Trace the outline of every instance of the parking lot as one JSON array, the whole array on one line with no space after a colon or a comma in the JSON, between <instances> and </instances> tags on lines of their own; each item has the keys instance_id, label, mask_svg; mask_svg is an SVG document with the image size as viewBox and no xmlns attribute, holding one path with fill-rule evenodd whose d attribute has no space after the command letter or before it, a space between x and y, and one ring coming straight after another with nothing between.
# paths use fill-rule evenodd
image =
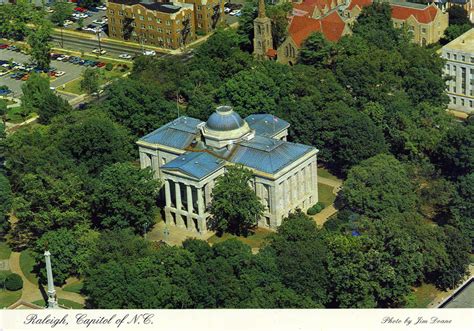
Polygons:
<instances>
[{"instance_id":1,"label":"parking lot","mask_svg":"<svg viewBox=\"0 0 474 331\"><path fill-rule=\"evenodd\" d=\"M65 74L52 80L50 85L55 88L79 77L85 68L81 66L66 62L62 62L53 60L51 62L51 67L58 71L64 71ZM6 85L13 93L13 97L18 97L22 95L21 86L26 82L21 80L17 80L10 77L10 76L17 71L13 70L6 74L0 77L0 85ZM29 56L18 52L2 49L0 52L0 60L12 60L18 63L30 63Z\"/></svg>"}]
</instances>

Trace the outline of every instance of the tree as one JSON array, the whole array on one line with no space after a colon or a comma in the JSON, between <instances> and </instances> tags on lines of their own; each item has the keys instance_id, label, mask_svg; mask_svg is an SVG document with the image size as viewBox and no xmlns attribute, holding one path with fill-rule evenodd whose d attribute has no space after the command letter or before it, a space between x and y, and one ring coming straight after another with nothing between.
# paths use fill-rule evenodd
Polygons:
<instances>
[{"instance_id":1,"label":"tree","mask_svg":"<svg viewBox=\"0 0 474 331\"><path fill-rule=\"evenodd\" d=\"M460 36L471 29L471 24L465 24L461 25L450 25L445 29L444 34L444 35L441 40L440 39L441 44L446 44Z\"/></svg>"},{"instance_id":2,"label":"tree","mask_svg":"<svg viewBox=\"0 0 474 331\"><path fill-rule=\"evenodd\" d=\"M415 210L417 199L413 186L403 165L391 155L380 154L361 162L361 163L350 170L341 192L342 201L349 209L359 214L365 215L371 218L377 218L382 219L387 215L413 211Z\"/></svg>"},{"instance_id":3,"label":"tree","mask_svg":"<svg viewBox=\"0 0 474 331\"><path fill-rule=\"evenodd\" d=\"M474 171L474 121L469 120L462 124L458 123L449 128L444 137L440 140L436 150L434 151L433 156L434 162L436 163L446 176L454 178L470 174Z\"/></svg>"},{"instance_id":4,"label":"tree","mask_svg":"<svg viewBox=\"0 0 474 331\"><path fill-rule=\"evenodd\" d=\"M1 99L0 100L0 116L2 120L3 124L4 126L6 122L7 108L7 104L5 100Z\"/></svg>"},{"instance_id":5,"label":"tree","mask_svg":"<svg viewBox=\"0 0 474 331\"><path fill-rule=\"evenodd\" d=\"M445 237L444 242L448 256L448 264L445 269L440 272L438 277L436 280L436 285L443 290L455 288L463 279L468 274L469 256L469 252L471 248L468 240L460 231L453 227L448 225L443 228Z\"/></svg>"},{"instance_id":6,"label":"tree","mask_svg":"<svg viewBox=\"0 0 474 331\"><path fill-rule=\"evenodd\" d=\"M136 233L140 234L145 232L152 228L156 221L155 217L157 210L156 205L157 193L160 185L158 180L154 180L152 170L148 169L138 169L130 163L117 163L105 168L100 175L94 191L92 202L93 217L99 228L112 229L132 227Z\"/></svg>"},{"instance_id":7,"label":"tree","mask_svg":"<svg viewBox=\"0 0 474 331\"><path fill-rule=\"evenodd\" d=\"M55 1L52 8L54 11L50 18L52 22L59 26L61 30L61 47L64 47L63 42L63 29L65 21L70 18L73 12L73 6L71 3L67 2L59 1Z\"/></svg>"},{"instance_id":8,"label":"tree","mask_svg":"<svg viewBox=\"0 0 474 331\"><path fill-rule=\"evenodd\" d=\"M326 68L331 66L332 59L334 51L334 44L327 40L321 32L316 32L312 34L304 41L299 54L299 62L306 65L310 65L321 68Z\"/></svg>"},{"instance_id":9,"label":"tree","mask_svg":"<svg viewBox=\"0 0 474 331\"><path fill-rule=\"evenodd\" d=\"M474 174L472 173L463 177L459 177L456 183L456 189L451 206L451 212L453 215L453 223L463 234L466 237L470 240L471 246L471 251L474 251L474 178Z\"/></svg>"},{"instance_id":10,"label":"tree","mask_svg":"<svg viewBox=\"0 0 474 331\"><path fill-rule=\"evenodd\" d=\"M233 106L235 111L244 117L254 113L272 113L276 108L276 103L279 96L279 89L272 79L268 77L263 73L255 70L249 70L247 71L241 71L232 78L227 81L217 92L217 102L221 104L229 104Z\"/></svg>"},{"instance_id":11,"label":"tree","mask_svg":"<svg viewBox=\"0 0 474 331\"><path fill-rule=\"evenodd\" d=\"M82 276L88 264L90 256L98 238L98 232L92 230L87 226L77 225L72 228L63 228L45 233L35 244L34 249L34 255L36 263L35 270L39 272L40 278L43 283L47 281L44 254L44 250L49 250L52 256L51 258L54 271L54 280L56 284L61 285L71 276Z\"/></svg>"},{"instance_id":12,"label":"tree","mask_svg":"<svg viewBox=\"0 0 474 331\"><path fill-rule=\"evenodd\" d=\"M344 106L332 105L328 105L326 110L314 114L316 118L312 128L313 138L312 144L319 147L322 150L321 155L321 160L327 164L334 172L345 175L350 168L355 165L368 158L388 151L382 130L366 115Z\"/></svg>"},{"instance_id":13,"label":"tree","mask_svg":"<svg viewBox=\"0 0 474 331\"><path fill-rule=\"evenodd\" d=\"M81 90L89 94L96 93L98 92L99 88L99 71L96 69L88 68L83 72L80 84L80 86Z\"/></svg>"},{"instance_id":14,"label":"tree","mask_svg":"<svg viewBox=\"0 0 474 331\"><path fill-rule=\"evenodd\" d=\"M290 3L286 2L284 3L268 5L266 9L266 13L271 20L271 29L273 41L273 45L274 49L278 48L286 38L288 34L288 14L292 11L292 7Z\"/></svg>"},{"instance_id":15,"label":"tree","mask_svg":"<svg viewBox=\"0 0 474 331\"><path fill-rule=\"evenodd\" d=\"M57 95L50 89L48 78L43 77L38 74L34 73L30 77L26 83L22 85L23 94L21 98L23 107L27 113L36 112L40 117L39 122L43 124L49 124L52 118L57 115L64 114L71 111L71 108L68 102Z\"/></svg>"},{"instance_id":16,"label":"tree","mask_svg":"<svg viewBox=\"0 0 474 331\"><path fill-rule=\"evenodd\" d=\"M98 174L105 166L118 162L125 162L131 160L131 153L130 138L126 130L102 114L97 112L85 113L79 118L65 127L61 134L61 144L60 149L69 156L79 165L84 167L90 174Z\"/></svg>"},{"instance_id":17,"label":"tree","mask_svg":"<svg viewBox=\"0 0 474 331\"><path fill-rule=\"evenodd\" d=\"M470 25L471 23L469 19L469 14L466 9L459 5L453 5L448 9L449 19L449 25L463 25L468 24Z\"/></svg>"},{"instance_id":18,"label":"tree","mask_svg":"<svg viewBox=\"0 0 474 331\"><path fill-rule=\"evenodd\" d=\"M327 290L329 280L325 268L327 250L313 220L299 211L294 214L290 214L288 218L284 219L275 236L271 239L269 247L275 251L276 260L279 274L281 275L282 283L287 287L295 291L297 294L311 298L314 301L315 305L322 306L327 303L329 298Z\"/></svg>"},{"instance_id":19,"label":"tree","mask_svg":"<svg viewBox=\"0 0 474 331\"><path fill-rule=\"evenodd\" d=\"M0 172L0 233L3 234L6 229L6 215L10 212L12 205L13 196L10 183L6 177Z\"/></svg>"},{"instance_id":20,"label":"tree","mask_svg":"<svg viewBox=\"0 0 474 331\"><path fill-rule=\"evenodd\" d=\"M15 291L19 290L23 288L23 281L20 275L19 275L15 273L12 273L8 275L5 280L5 286L7 290L11 291Z\"/></svg>"},{"instance_id":21,"label":"tree","mask_svg":"<svg viewBox=\"0 0 474 331\"><path fill-rule=\"evenodd\" d=\"M49 69L51 59L50 58L51 48L48 43L51 33L52 29L49 23L45 21L43 22L34 30L28 35L27 41L31 49L30 53L32 61L36 63L37 67L43 70Z\"/></svg>"},{"instance_id":22,"label":"tree","mask_svg":"<svg viewBox=\"0 0 474 331\"><path fill-rule=\"evenodd\" d=\"M15 214L18 218L18 222L14 223L10 232L10 242L17 247L20 248L33 244L35 240L47 232L53 230L65 227L71 227L77 224L89 222L89 207L85 190L85 185L82 179L76 174L68 172L51 175L43 174L27 174L23 176L20 186L17 192L17 196L14 200L14 208Z\"/></svg>"},{"instance_id":23,"label":"tree","mask_svg":"<svg viewBox=\"0 0 474 331\"><path fill-rule=\"evenodd\" d=\"M160 90L149 84L145 84L138 80L127 79L125 80L119 80L113 83L108 89L107 98L104 102L99 105L101 109L112 117L116 122L121 124L130 130L133 135L140 137L167 123L176 117L176 103L165 100Z\"/></svg>"},{"instance_id":24,"label":"tree","mask_svg":"<svg viewBox=\"0 0 474 331\"><path fill-rule=\"evenodd\" d=\"M217 231L221 234L227 232L245 236L257 226L258 220L262 217L264 209L253 189L248 185L253 176L251 171L240 166L232 166L227 168L227 172L222 176L218 178L212 193L213 199L208 210L212 215L209 222L210 228Z\"/></svg>"}]
</instances>

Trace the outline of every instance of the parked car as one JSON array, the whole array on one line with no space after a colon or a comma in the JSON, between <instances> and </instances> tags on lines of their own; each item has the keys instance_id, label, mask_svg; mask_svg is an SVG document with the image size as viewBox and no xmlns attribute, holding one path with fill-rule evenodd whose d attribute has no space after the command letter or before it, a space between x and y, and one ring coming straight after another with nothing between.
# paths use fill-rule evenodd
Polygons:
<instances>
[{"instance_id":1,"label":"parked car","mask_svg":"<svg viewBox=\"0 0 474 331\"><path fill-rule=\"evenodd\" d=\"M13 92L9 89L0 89L0 95L4 96L9 94Z\"/></svg>"},{"instance_id":2,"label":"parked car","mask_svg":"<svg viewBox=\"0 0 474 331\"><path fill-rule=\"evenodd\" d=\"M14 45L10 45L12 46L8 46L7 49L11 51L17 51L18 49L18 47Z\"/></svg>"},{"instance_id":3,"label":"parked car","mask_svg":"<svg viewBox=\"0 0 474 331\"><path fill-rule=\"evenodd\" d=\"M59 60L59 57L58 60L64 62L68 62L68 61L70 57L69 55L63 55L63 59L61 60Z\"/></svg>"},{"instance_id":4,"label":"parked car","mask_svg":"<svg viewBox=\"0 0 474 331\"><path fill-rule=\"evenodd\" d=\"M156 55L156 51L152 50L145 50L144 52L143 50L143 55L148 56L154 56Z\"/></svg>"},{"instance_id":5,"label":"parked car","mask_svg":"<svg viewBox=\"0 0 474 331\"><path fill-rule=\"evenodd\" d=\"M0 49L6 49L10 46L8 44L0 44Z\"/></svg>"},{"instance_id":6,"label":"parked car","mask_svg":"<svg viewBox=\"0 0 474 331\"><path fill-rule=\"evenodd\" d=\"M78 7L74 8L74 11L81 12L85 12L88 10L86 9L81 7Z\"/></svg>"},{"instance_id":7,"label":"parked car","mask_svg":"<svg viewBox=\"0 0 474 331\"><path fill-rule=\"evenodd\" d=\"M240 9L238 10L234 10L230 12L230 15L233 16L237 16L237 17L241 16L241 11Z\"/></svg>"},{"instance_id":8,"label":"parked car","mask_svg":"<svg viewBox=\"0 0 474 331\"><path fill-rule=\"evenodd\" d=\"M53 60L57 60L58 58L63 56L62 54L56 53L51 53L50 58Z\"/></svg>"},{"instance_id":9,"label":"parked car","mask_svg":"<svg viewBox=\"0 0 474 331\"><path fill-rule=\"evenodd\" d=\"M124 54L120 54L119 57L119 58L126 59L131 59L132 57L131 55L127 53L122 53Z\"/></svg>"},{"instance_id":10,"label":"parked car","mask_svg":"<svg viewBox=\"0 0 474 331\"><path fill-rule=\"evenodd\" d=\"M29 79L30 75L29 74L25 74L21 79L23 81L27 81Z\"/></svg>"},{"instance_id":11,"label":"parked car","mask_svg":"<svg viewBox=\"0 0 474 331\"><path fill-rule=\"evenodd\" d=\"M55 71L55 77L60 77L64 75L66 73L63 71Z\"/></svg>"},{"instance_id":12,"label":"parked car","mask_svg":"<svg viewBox=\"0 0 474 331\"><path fill-rule=\"evenodd\" d=\"M107 64L103 62L100 62L96 64L96 67L100 68L105 66Z\"/></svg>"},{"instance_id":13,"label":"parked car","mask_svg":"<svg viewBox=\"0 0 474 331\"><path fill-rule=\"evenodd\" d=\"M66 27L73 24L75 23L71 20L65 20L63 24L65 27Z\"/></svg>"},{"instance_id":14,"label":"parked car","mask_svg":"<svg viewBox=\"0 0 474 331\"><path fill-rule=\"evenodd\" d=\"M92 12L97 12L100 10L96 7L90 7L88 10Z\"/></svg>"},{"instance_id":15,"label":"parked car","mask_svg":"<svg viewBox=\"0 0 474 331\"><path fill-rule=\"evenodd\" d=\"M103 25L107 24L107 20L101 19L97 19L93 21L94 24Z\"/></svg>"},{"instance_id":16,"label":"parked car","mask_svg":"<svg viewBox=\"0 0 474 331\"><path fill-rule=\"evenodd\" d=\"M105 11L107 9L106 5L102 5L97 7L95 7L99 10Z\"/></svg>"},{"instance_id":17,"label":"parked car","mask_svg":"<svg viewBox=\"0 0 474 331\"><path fill-rule=\"evenodd\" d=\"M93 49L92 53L98 54L102 54L101 55L108 53L103 49L100 49L96 48L94 49Z\"/></svg>"}]
</instances>

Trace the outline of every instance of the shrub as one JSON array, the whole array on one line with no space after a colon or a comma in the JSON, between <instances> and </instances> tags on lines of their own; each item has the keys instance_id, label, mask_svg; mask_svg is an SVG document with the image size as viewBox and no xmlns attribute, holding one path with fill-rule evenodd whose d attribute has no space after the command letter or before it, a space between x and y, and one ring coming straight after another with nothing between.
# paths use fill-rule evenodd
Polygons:
<instances>
[{"instance_id":1,"label":"shrub","mask_svg":"<svg viewBox=\"0 0 474 331\"><path fill-rule=\"evenodd\" d=\"M325 207L324 203L320 202L318 202L307 210L307 214L310 215L314 215L318 213L325 208Z\"/></svg>"},{"instance_id":2,"label":"shrub","mask_svg":"<svg viewBox=\"0 0 474 331\"><path fill-rule=\"evenodd\" d=\"M5 285L6 289L12 291L16 291L22 289L23 285L23 281L20 275L16 274L17 273L13 273L8 275L5 281Z\"/></svg>"},{"instance_id":3,"label":"shrub","mask_svg":"<svg viewBox=\"0 0 474 331\"><path fill-rule=\"evenodd\" d=\"M113 68L113 64L111 63L107 63L105 67L106 70L108 71L112 71Z\"/></svg>"}]
</instances>

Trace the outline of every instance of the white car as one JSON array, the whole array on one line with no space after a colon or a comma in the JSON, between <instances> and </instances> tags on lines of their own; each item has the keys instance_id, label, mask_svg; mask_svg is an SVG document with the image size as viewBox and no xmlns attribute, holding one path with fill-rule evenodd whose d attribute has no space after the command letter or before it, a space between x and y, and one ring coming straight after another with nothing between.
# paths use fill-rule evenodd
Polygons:
<instances>
[{"instance_id":1,"label":"white car","mask_svg":"<svg viewBox=\"0 0 474 331\"><path fill-rule=\"evenodd\" d=\"M233 10L235 11L231 11L230 14L232 16L240 16L241 12L241 10Z\"/></svg>"},{"instance_id":2,"label":"white car","mask_svg":"<svg viewBox=\"0 0 474 331\"><path fill-rule=\"evenodd\" d=\"M88 15L83 13L73 13L72 16L76 18L84 18L82 19L88 18Z\"/></svg>"},{"instance_id":3,"label":"white car","mask_svg":"<svg viewBox=\"0 0 474 331\"><path fill-rule=\"evenodd\" d=\"M98 50L100 49L96 48L94 49L93 49L92 53L104 55L102 54L106 54L106 51L102 49Z\"/></svg>"},{"instance_id":4,"label":"white car","mask_svg":"<svg viewBox=\"0 0 474 331\"><path fill-rule=\"evenodd\" d=\"M127 53L122 53L124 54L120 54L119 57L119 58L126 59L131 59L132 57L131 55Z\"/></svg>"},{"instance_id":5,"label":"white car","mask_svg":"<svg viewBox=\"0 0 474 331\"><path fill-rule=\"evenodd\" d=\"M102 6L95 7L99 10L103 10L104 11L108 8L104 5L100 5Z\"/></svg>"},{"instance_id":6,"label":"white car","mask_svg":"<svg viewBox=\"0 0 474 331\"><path fill-rule=\"evenodd\" d=\"M92 23L100 25L104 25L107 24L107 20L101 19L96 19L98 20L94 20Z\"/></svg>"},{"instance_id":7,"label":"white car","mask_svg":"<svg viewBox=\"0 0 474 331\"><path fill-rule=\"evenodd\" d=\"M156 51L152 50L145 50L144 52L143 50L143 55L148 56L154 56L156 55Z\"/></svg>"},{"instance_id":8,"label":"white car","mask_svg":"<svg viewBox=\"0 0 474 331\"><path fill-rule=\"evenodd\" d=\"M70 20L66 20L66 22L65 20L63 24L66 28L66 26L71 25L74 23L74 22Z\"/></svg>"},{"instance_id":9,"label":"white car","mask_svg":"<svg viewBox=\"0 0 474 331\"><path fill-rule=\"evenodd\" d=\"M60 77L64 75L66 73L63 71L55 71L55 77Z\"/></svg>"},{"instance_id":10,"label":"white car","mask_svg":"<svg viewBox=\"0 0 474 331\"><path fill-rule=\"evenodd\" d=\"M229 13L230 13L232 9L228 7L224 8L224 13L228 14Z\"/></svg>"}]
</instances>

